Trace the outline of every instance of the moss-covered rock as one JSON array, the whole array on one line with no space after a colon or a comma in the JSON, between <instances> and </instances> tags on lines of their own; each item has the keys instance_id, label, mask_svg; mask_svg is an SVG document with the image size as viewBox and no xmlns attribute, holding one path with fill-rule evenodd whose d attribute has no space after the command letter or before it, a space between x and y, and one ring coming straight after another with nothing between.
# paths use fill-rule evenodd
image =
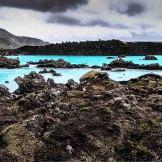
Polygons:
<instances>
[{"instance_id":1,"label":"moss-covered rock","mask_svg":"<svg viewBox=\"0 0 162 162\"><path fill-rule=\"evenodd\" d=\"M25 162L30 161L30 162L34 161L35 153L38 152L43 149L43 142L40 141L35 137L27 130L23 124L20 124L19 123L9 126L2 132L3 136L3 140L6 142L7 146L7 150L12 156L16 157L16 159L20 162Z\"/></svg>"}]
</instances>

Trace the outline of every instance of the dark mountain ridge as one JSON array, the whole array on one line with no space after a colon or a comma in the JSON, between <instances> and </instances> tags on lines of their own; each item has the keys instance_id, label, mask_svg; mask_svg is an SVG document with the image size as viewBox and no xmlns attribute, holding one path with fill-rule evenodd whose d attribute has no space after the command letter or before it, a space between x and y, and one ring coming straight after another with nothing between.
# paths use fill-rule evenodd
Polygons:
<instances>
[{"instance_id":1,"label":"dark mountain ridge","mask_svg":"<svg viewBox=\"0 0 162 162\"><path fill-rule=\"evenodd\" d=\"M23 36L19 37L21 36L16 36L1 28L0 29L0 49L14 49L24 46L28 45L29 46L43 46L48 44L50 44L39 39L33 38Z\"/></svg>"}]
</instances>

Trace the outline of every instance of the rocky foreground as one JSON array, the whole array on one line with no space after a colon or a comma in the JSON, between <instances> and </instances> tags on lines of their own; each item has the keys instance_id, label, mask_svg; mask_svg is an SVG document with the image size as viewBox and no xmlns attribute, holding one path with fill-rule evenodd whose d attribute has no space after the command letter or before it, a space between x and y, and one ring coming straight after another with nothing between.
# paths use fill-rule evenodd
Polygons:
<instances>
[{"instance_id":1,"label":"rocky foreground","mask_svg":"<svg viewBox=\"0 0 162 162\"><path fill-rule=\"evenodd\" d=\"M79 84L70 79L67 84L57 84L51 79L46 80L39 74L33 72L23 78L19 77L15 79L19 87L12 95L7 88L0 86L0 161L28 162L61 161L93 161L162 161L162 77L152 74L143 76L139 78L124 82L119 83L109 79L106 73L101 73L96 71L92 71L81 77Z\"/></svg>"}]
</instances>

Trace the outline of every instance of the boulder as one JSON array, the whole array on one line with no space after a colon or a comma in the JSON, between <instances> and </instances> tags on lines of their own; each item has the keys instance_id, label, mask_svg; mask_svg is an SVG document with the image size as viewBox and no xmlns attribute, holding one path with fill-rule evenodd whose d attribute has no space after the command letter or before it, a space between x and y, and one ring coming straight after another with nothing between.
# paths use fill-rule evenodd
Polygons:
<instances>
[{"instance_id":1,"label":"boulder","mask_svg":"<svg viewBox=\"0 0 162 162\"><path fill-rule=\"evenodd\" d=\"M109 66L112 68L128 68L137 67L135 66L137 65L132 62L128 62L123 59L123 58L120 57L110 63Z\"/></svg>"},{"instance_id":2,"label":"boulder","mask_svg":"<svg viewBox=\"0 0 162 162\"><path fill-rule=\"evenodd\" d=\"M38 73L46 74L44 73L49 73L49 72L45 67L43 70Z\"/></svg>"},{"instance_id":3,"label":"boulder","mask_svg":"<svg viewBox=\"0 0 162 162\"><path fill-rule=\"evenodd\" d=\"M144 59L142 60L157 60L157 57L153 55L146 55Z\"/></svg>"},{"instance_id":4,"label":"boulder","mask_svg":"<svg viewBox=\"0 0 162 162\"><path fill-rule=\"evenodd\" d=\"M143 69L156 70L161 70L162 68L158 63L153 63L155 64L151 64L143 66Z\"/></svg>"},{"instance_id":5,"label":"boulder","mask_svg":"<svg viewBox=\"0 0 162 162\"><path fill-rule=\"evenodd\" d=\"M101 72L92 70L92 71L89 72L84 75L80 78L80 82L88 81L99 78L102 79L108 79L108 74L105 72Z\"/></svg>"},{"instance_id":6,"label":"boulder","mask_svg":"<svg viewBox=\"0 0 162 162\"><path fill-rule=\"evenodd\" d=\"M101 68L101 70L111 70L110 66L107 64L103 64Z\"/></svg>"},{"instance_id":7,"label":"boulder","mask_svg":"<svg viewBox=\"0 0 162 162\"><path fill-rule=\"evenodd\" d=\"M1 56L0 57L0 68L12 68L10 69L15 68L19 68L20 67L20 63L19 59L13 59Z\"/></svg>"},{"instance_id":8,"label":"boulder","mask_svg":"<svg viewBox=\"0 0 162 162\"><path fill-rule=\"evenodd\" d=\"M0 102L4 102L4 103L11 99L12 95L11 97L11 93L10 93L8 88L2 85L0 85Z\"/></svg>"},{"instance_id":9,"label":"boulder","mask_svg":"<svg viewBox=\"0 0 162 162\"><path fill-rule=\"evenodd\" d=\"M16 91L18 94L18 92L21 93L28 93L44 89L45 88L47 84L45 80L42 75L38 74L35 72L31 72L30 74L25 76L24 78L18 77L15 79L16 83L20 86L19 87Z\"/></svg>"},{"instance_id":10,"label":"boulder","mask_svg":"<svg viewBox=\"0 0 162 162\"><path fill-rule=\"evenodd\" d=\"M95 69L97 69L101 68L101 67L97 65L94 65L89 68Z\"/></svg>"},{"instance_id":11,"label":"boulder","mask_svg":"<svg viewBox=\"0 0 162 162\"><path fill-rule=\"evenodd\" d=\"M61 74L56 72L55 70L51 69L52 70L47 70L45 67L43 70L38 73L44 74L49 73L50 73L54 76L61 76Z\"/></svg>"},{"instance_id":12,"label":"boulder","mask_svg":"<svg viewBox=\"0 0 162 162\"><path fill-rule=\"evenodd\" d=\"M70 89L78 89L79 88L79 84L72 79L68 80L68 82L66 84L66 86Z\"/></svg>"},{"instance_id":13,"label":"boulder","mask_svg":"<svg viewBox=\"0 0 162 162\"><path fill-rule=\"evenodd\" d=\"M115 57L109 56L108 55L107 59L115 59Z\"/></svg>"}]
</instances>

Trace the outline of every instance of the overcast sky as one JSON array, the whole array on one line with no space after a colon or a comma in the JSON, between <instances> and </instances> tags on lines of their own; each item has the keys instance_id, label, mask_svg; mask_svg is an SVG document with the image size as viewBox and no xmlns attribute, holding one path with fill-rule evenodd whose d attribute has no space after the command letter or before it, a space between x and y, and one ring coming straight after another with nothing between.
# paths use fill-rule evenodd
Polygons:
<instances>
[{"instance_id":1,"label":"overcast sky","mask_svg":"<svg viewBox=\"0 0 162 162\"><path fill-rule=\"evenodd\" d=\"M102 39L106 40L111 39L120 39L126 41L162 41L162 0L0 0L0 28L3 28L16 35L25 36L36 37L44 40L50 42L74 41L95 40Z\"/></svg>"}]
</instances>

